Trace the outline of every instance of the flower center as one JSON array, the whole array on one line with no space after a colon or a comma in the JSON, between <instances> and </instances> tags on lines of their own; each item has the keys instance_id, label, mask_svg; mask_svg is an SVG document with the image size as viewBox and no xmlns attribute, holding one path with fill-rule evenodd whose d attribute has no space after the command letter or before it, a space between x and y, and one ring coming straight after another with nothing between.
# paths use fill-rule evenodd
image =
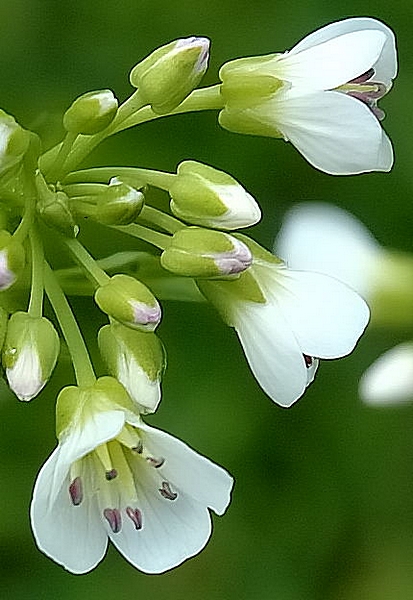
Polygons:
<instances>
[{"instance_id":1,"label":"flower center","mask_svg":"<svg viewBox=\"0 0 413 600\"><path fill-rule=\"evenodd\" d=\"M97 498L100 511L104 520L114 534L121 532L125 521L129 520L137 532L145 526L137 488L140 469L161 469L165 462L164 457L154 456L148 452L137 430L126 424L117 438L97 447L89 454L72 465L70 476L69 495L73 506L78 507L82 505L86 493ZM161 497L169 502L177 499L178 495L159 470L159 476L155 478L154 486L156 491ZM145 477L146 481L152 482L154 478ZM150 489L145 497L150 498Z\"/></svg>"},{"instance_id":2,"label":"flower center","mask_svg":"<svg viewBox=\"0 0 413 600\"><path fill-rule=\"evenodd\" d=\"M372 68L361 75L336 89L345 93L363 102L371 110L378 120L382 120L385 116L385 112L377 106L377 101L385 95L388 90L384 83L373 81L375 74L374 68Z\"/></svg>"}]
</instances>

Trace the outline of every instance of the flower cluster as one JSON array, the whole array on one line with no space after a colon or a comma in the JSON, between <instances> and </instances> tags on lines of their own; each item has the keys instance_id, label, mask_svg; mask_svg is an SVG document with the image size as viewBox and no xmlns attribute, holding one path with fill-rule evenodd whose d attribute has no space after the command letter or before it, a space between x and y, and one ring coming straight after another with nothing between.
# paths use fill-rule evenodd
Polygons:
<instances>
[{"instance_id":1,"label":"flower cluster","mask_svg":"<svg viewBox=\"0 0 413 600\"><path fill-rule=\"evenodd\" d=\"M229 503L233 480L226 471L169 434L146 424L144 418L158 409L167 354L157 331L166 299L211 302L228 326L234 328L253 374L262 390L279 406L288 407L295 403L314 379L321 359L341 358L352 351L370 319L366 301L348 285L329 274L286 263L237 230L255 225L262 216L257 200L230 174L192 159L181 162L173 173L136 167L77 168L98 144L120 131L169 114L214 109L219 111L219 124L230 131L289 139L312 165L332 175L391 169L393 157L391 144L378 121L384 117L376 102L389 90L396 72L395 41L390 29L376 20L364 18L334 23L306 37L288 53L232 60L220 68L220 83L207 88L197 88L209 64L209 39L194 37L174 41L154 51L131 70L130 81L135 91L121 104L110 89L87 92L75 100L62 117L65 139L42 154L39 136L21 127L14 118L0 110L0 291L0 340L5 378L18 399L30 402L46 385L58 360L61 341L67 345L76 378L59 392L56 409L57 446L40 471L34 489L30 518L38 548L72 573L86 573L104 558L109 538L126 559L143 572L158 573L174 567L203 549L211 534L210 510L223 515ZM107 322L96 333L96 342L105 371L98 377L68 297L72 295L89 295ZM136 239L136 250L95 259L81 240L85 220L109 238L113 231ZM151 188L163 190L167 207L163 211L151 204ZM55 259L63 248L75 263L63 267ZM55 316L44 317L45 296Z\"/></svg>"}]
</instances>

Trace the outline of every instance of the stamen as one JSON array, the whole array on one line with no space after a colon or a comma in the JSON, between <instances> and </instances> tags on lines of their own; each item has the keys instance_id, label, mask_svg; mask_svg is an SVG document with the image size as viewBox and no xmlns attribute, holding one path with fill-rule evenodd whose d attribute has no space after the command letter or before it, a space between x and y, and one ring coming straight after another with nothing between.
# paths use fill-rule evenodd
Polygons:
<instances>
[{"instance_id":1,"label":"stamen","mask_svg":"<svg viewBox=\"0 0 413 600\"><path fill-rule=\"evenodd\" d=\"M128 506L126 509L126 513L127 515L132 521L134 525L136 530L138 530L142 529L142 515L141 511L137 508L133 508Z\"/></svg>"},{"instance_id":2,"label":"stamen","mask_svg":"<svg viewBox=\"0 0 413 600\"><path fill-rule=\"evenodd\" d=\"M348 82L351 83L364 83L372 78L375 74L375 70L371 67L369 70L352 80Z\"/></svg>"},{"instance_id":3,"label":"stamen","mask_svg":"<svg viewBox=\"0 0 413 600\"><path fill-rule=\"evenodd\" d=\"M309 368L312 366L313 362L313 357L309 356L305 354L303 354L303 356L305 363L306 367Z\"/></svg>"},{"instance_id":4,"label":"stamen","mask_svg":"<svg viewBox=\"0 0 413 600\"><path fill-rule=\"evenodd\" d=\"M80 477L76 477L69 486L69 492L71 499L73 505L76 506L80 505L83 499L83 488L82 481Z\"/></svg>"},{"instance_id":5,"label":"stamen","mask_svg":"<svg viewBox=\"0 0 413 600\"><path fill-rule=\"evenodd\" d=\"M168 482L164 481L162 483L162 488L159 488L159 491L162 496L167 499L172 501L176 499L178 495L177 493L173 492L172 491Z\"/></svg>"},{"instance_id":6,"label":"stamen","mask_svg":"<svg viewBox=\"0 0 413 600\"><path fill-rule=\"evenodd\" d=\"M118 474L117 470L115 469L111 469L110 471L106 471L105 476L107 481L110 481L116 478Z\"/></svg>"},{"instance_id":7,"label":"stamen","mask_svg":"<svg viewBox=\"0 0 413 600\"><path fill-rule=\"evenodd\" d=\"M159 468L165 463L165 459L162 457L161 457L157 459L153 457L149 456L145 458L149 464L155 468Z\"/></svg>"},{"instance_id":8,"label":"stamen","mask_svg":"<svg viewBox=\"0 0 413 600\"><path fill-rule=\"evenodd\" d=\"M113 509L107 508L103 510L103 514L107 521L113 533L120 533L122 526L121 514L118 509Z\"/></svg>"},{"instance_id":9,"label":"stamen","mask_svg":"<svg viewBox=\"0 0 413 600\"><path fill-rule=\"evenodd\" d=\"M130 449L134 450L133 451L139 454L142 454L143 450L143 445L141 441L139 440L138 444Z\"/></svg>"}]
</instances>

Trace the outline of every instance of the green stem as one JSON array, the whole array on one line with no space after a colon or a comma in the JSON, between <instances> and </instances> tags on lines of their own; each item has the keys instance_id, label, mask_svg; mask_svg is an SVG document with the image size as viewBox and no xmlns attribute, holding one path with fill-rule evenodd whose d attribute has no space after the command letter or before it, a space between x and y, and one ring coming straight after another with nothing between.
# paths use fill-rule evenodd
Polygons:
<instances>
[{"instance_id":1,"label":"green stem","mask_svg":"<svg viewBox=\"0 0 413 600\"><path fill-rule=\"evenodd\" d=\"M75 183L63 186L63 190L69 197L76 196L96 196L104 192L108 188L107 184L95 183Z\"/></svg>"},{"instance_id":2,"label":"green stem","mask_svg":"<svg viewBox=\"0 0 413 600\"><path fill-rule=\"evenodd\" d=\"M101 132L93 136L79 136L75 142L64 166L60 173L62 180L66 174L76 169L77 165L102 141L109 136L139 124L167 116L189 112L207 110L219 110L223 108L224 104L220 92L220 84L205 88L197 89L175 109L169 113L160 115L152 111L150 107L146 106L119 120L116 119L110 126ZM42 157L41 166L43 168L42 161L46 162L48 158L48 152ZM56 152L53 148L50 153Z\"/></svg>"},{"instance_id":3,"label":"green stem","mask_svg":"<svg viewBox=\"0 0 413 600\"><path fill-rule=\"evenodd\" d=\"M75 372L76 380L80 387L87 387L91 386L95 383L96 378L87 348L77 323L70 306L50 266L45 261L44 273L45 289L50 302L58 320L59 324L68 347Z\"/></svg>"},{"instance_id":4,"label":"green stem","mask_svg":"<svg viewBox=\"0 0 413 600\"><path fill-rule=\"evenodd\" d=\"M58 181L60 173L63 169L64 164L71 150L73 145L79 134L70 132L68 132L65 137L58 150L57 155L50 167L44 170L44 175L48 181Z\"/></svg>"},{"instance_id":5,"label":"green stem","mask_svg":"<svg viewBox=\"0 0 413 600\"><path fill-rule=\"evenodd\" d=\"M148 205L144 205L144 206L138 218L139 222L141 220L158 226L164 230L172 234L186 227L186 225L177 219L166 213Z\"/></svg>"},{"instance_id":6,"label":"green stem","mask_svg":"<svg viewBox=\"0 0 413 600\"><path fill-rule=\"evenodd\" d=\"M72 185L65 185L63 190L69 189L68 194L75 187L77 179L83 182L107 182L113 177L117 177L136 187L142 187L145 183L164 190L169 190L176 177L176 174L134 167L115 167L99 167L71 172L65 180ZM83 185L94 185L91 183L86 183Z\"/></svg>"},{"instance_id":7,"label":"green stem","mask_svg":"<svg viewBox=\"0 0 413 600\"><path fill-rule=\"evenodd\" d=\"M22 243L28 235L34 223L36 207L36 197L34 185L30 182L26 182L23 187L25 196L25 210L21 220L13 235L14 240Z\"/></svg>"},{"instance_id":8,"label":"green stem","mask_svg":"<svg viewBox=\"0 0 413 600\"><path fill-rule=\"evenodd\" d=\"M31 289L28 311L31 317L41 317L43 313L44 276L44 256L43 245L40 239L36 225L33 225L29 234L31 249L32 272L31 281Z\"/></svg>"},{"instance_id":9,"label":"green stem","mask_svg":"<svg viewBox=\"0 0 413 600\"><path fill-rule=\"evenodd\" d=\"M98 287L105 285L111 278L101 269L93 258L79 241L74 238L65 238L65 243L72 253L78 264L80 264L94 285Z\"/></svg>"},{"instance_id":10,"label":"green stem","mask_svg":"<svg viewBox=\"0 0 413 600\"><path fill-rule=\"evenodd\" d=\"M163 250L169 246L171 240L171 236L167 235L161 233L143 226L134 223L129 225L123 226L113 226L113 228L132 236L140 239Z\"/></svg>"}]
</instances>

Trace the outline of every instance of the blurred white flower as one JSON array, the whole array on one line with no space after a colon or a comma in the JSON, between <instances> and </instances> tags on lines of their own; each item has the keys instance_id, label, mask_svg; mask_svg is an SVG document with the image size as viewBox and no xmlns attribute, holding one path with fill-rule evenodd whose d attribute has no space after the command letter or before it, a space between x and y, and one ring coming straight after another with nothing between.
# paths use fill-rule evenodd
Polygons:
<instances>
[{"instance_id":1,"label":"blurred white flower","mask_svg":"<svg viewBox=\"0 0 413 600\"><path fill-rule=\"evenodd\" d=\"M227 472L170 435L143 423L139 417L115 403L109 411L106 406L116 394L121 398L126 394L121 385L110 378L102 378L95 389L78 392L75 388L66 388L60 393L66 396L60 404L67 408L77 397L80 409L60 436L59 444L41 469L34 488L31 510L31 522L37 544L44 553L73 573L81 574L92 570L104 557L109 538L125 558L135 567L147 573L160 573L174 567L197 553L206 545L211 533L211 519L208 508L222 515L229 502L233 480ZM99 385L111 384L99 399ZM99 410L90 406L89 400L102 403Z\"/></svg>"},{"instance_id":2,"label":"blurred white flower","mask_svg":"<svg viewBox=\"0 0 413 600\"><path fill-rule=\"evenodd\" d=\"M351 174L372 171L389 171L394 163L391 143L378 122L385 115L377 106L377 101L388 92L397 73L397 58L394 34L386 25L372 18L352 18L327 25L307 36L288 52L266 56L238 59L225 64L221 69L222 93L225 105L219 116L221 126L235 132L282 137L293 144L314 167L330 174Z\"/></svg>"},{"instance_id":3,"label":"blurred white flower","mask_svg":"<svg viewBox=\"0 0 413 600\"><path fill-rule=\"evenodd\" d=\"M360 380L359 389L359 393L362 400L368 404L375 405L387 405L413 401L413 343L402 343L389 350L379 357L366 371Z\"/></svg>"}]
</instances>

